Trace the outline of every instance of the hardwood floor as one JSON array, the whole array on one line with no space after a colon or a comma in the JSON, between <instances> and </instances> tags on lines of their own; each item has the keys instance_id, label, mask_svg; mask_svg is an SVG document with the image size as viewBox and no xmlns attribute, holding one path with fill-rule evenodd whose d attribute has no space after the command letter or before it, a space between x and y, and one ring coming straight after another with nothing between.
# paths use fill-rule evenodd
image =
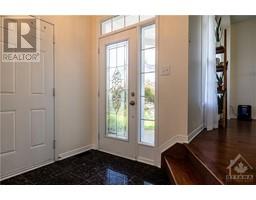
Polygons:
<instances>
[{"instance_id":1,"label":"hardwood floor","mask_svg":"<svg viewBox=\"0 0 256 200\"><path fill-rule=\"evenodd\" d=\"M198 136L188 145L190 148L209 169L225 184L226 182L226 176L228 172L227 168L231 160L235 159L238 154L241 154L254 169L254 176L256 175L255 171L256 167L256 121L247 121L229 120L228 125L226 129L222 129L222 128L207 132L208 131L204 131Z\"/></svg>"},{"instance_id":2,"label":"hardwood floor","mask_svg":"<svg viewBox=\"0 0 256 200\"><path fill-rule=\"evenodd\" d=\"M191 150L188 146L189 145L177 143L165 152L162 155L162 168L164 168L168 174L170 180L173 184L180 185L211 185L222 184L222 182L218 180L214 174L210 171L208 169L200 160Z\"/></svg>"},{"instance_id":3,"label":"hardwood floor","mask_svg":"<svg viewBox=\"0 0 256 200\"><path fill-rule=\"evenodd\" d=\"M211 131L203 131L189 144L176 144L162 154L162 166L167 172L171 181L175 184L252 184L256 184L256 121L245 121L229 120L226 129L221 128ZM232 165L230 160L234 160ZM240 153L242 157L238 156Z\"/></svg>"}]
</instances>

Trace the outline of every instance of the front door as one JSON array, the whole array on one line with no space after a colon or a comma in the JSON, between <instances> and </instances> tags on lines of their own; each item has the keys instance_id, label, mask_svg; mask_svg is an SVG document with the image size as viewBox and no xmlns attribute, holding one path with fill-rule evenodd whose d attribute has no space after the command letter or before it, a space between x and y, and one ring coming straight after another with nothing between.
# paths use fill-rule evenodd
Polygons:
<instances>
[{"instance_id":1,"label":"front door","mask_svg":"<svg viewBox=\"0 0 256 200\"><path fill-rule=\"evenodd\" d=\"M136 78L137 56L137 44L136 35L137 33L136 28L117 33L100 39L100 108L100 129L99 148L104 151L108 152L132 159L135 159L136 148L137 124L137 104L136 100L137 96L136 87L137 83Z\"/></svg>"},{"instance_id":2,"label":"front door","mask_svg":"<svg viewBox=\"0 0 256 200\"><path fill-rule=\"evenodd\" d=\"M29 62L4 62L0 62L1 81L0 94L1 102L0 106L1 134L0 159L1 163L0 174L0 178L5 178L30 169L54 161L54 155L53 143L54 139L54 99L53 95L54 79L53 44L53 26L45 22L41 21L40 26L40 62L35 63ZM0 52L2 57L2 46L4 42L0 36ZM3 28L0 23L0 28Z\"/></svg>"}]
</instances>

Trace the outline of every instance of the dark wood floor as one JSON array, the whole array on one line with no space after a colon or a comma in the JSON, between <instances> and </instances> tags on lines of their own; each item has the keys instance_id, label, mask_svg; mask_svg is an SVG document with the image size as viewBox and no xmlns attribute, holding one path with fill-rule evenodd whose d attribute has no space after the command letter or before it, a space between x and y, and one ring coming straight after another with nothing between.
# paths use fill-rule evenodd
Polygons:
<instances>
[{"instance_id":1,"label":"dark wood floor","mask_svg":"<svg viewBox=\"0 0 256 200\"><path fill-rule=\"evenodd\" d=\"M225 184L227 172L227 167L230 163L230 160L234 159L239 154L241 154L255 170L256 168L256 120L252 121L247 121L229 120L227 129L220 128L209 132L204 131L198 136L188 145L191 150L200 158L211 171Z\"/></svg>"}]
</instances>

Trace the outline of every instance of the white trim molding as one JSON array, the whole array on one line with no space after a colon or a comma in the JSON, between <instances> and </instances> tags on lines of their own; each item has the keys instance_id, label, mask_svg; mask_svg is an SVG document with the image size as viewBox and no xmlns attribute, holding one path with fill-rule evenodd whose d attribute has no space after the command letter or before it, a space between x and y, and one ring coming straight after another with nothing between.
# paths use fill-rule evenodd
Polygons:
<instances>
[{"instance_id":1,"label":"white trim molding","mask_svg":"<svg viewBox=\"0 0 256 200\"><path fill-rule=\"evenodd\" d=\"M68 158L72 156L74 156L81 153L85 152L92 149L97 149L97 146L95 144L92 144L82 147L77 148L70 151L65 152L58 155L58 159L56 160L62 160Z\"/></svg>"},{"instance_id":2,"label":"white trim molding","mask_svg":"<svg viewBox=\"0 0 256 200\"><path fill-rule=\"evenodd\" d=\"M72 150L64 153L59 154L58 157L57 161L62 160L68 158L72 156L74 156L87 151L93 149L98 149L97 145L95 144L91 144L89 145ZM28 169L25 169L21 171L12 173L12 174L5 176L4 177L0 176L0 181L2 181L9 178L25 173L36 169L53 163L56 161L49 161L49 162L44 163L33 167Z\"/></svg>"},{"instance_id":3,"label":"white trim molding","mask_svg":"<svg viewBox=\"0 0 256 200\"><path fill-rule=\"evenodd\" d=\"M97 150L102 152L116 156L127 159L135 161L136 159L132 157L126 156L124 156L120 154L111 152L100 148L97 149Z\"/></svg>"},{"instance_id":4,"label":"white trim molding","mask_svg":"<svg viewBox=\"0 0 256 200\"><path fill-rule=\"evenodd\" d=\"M184 135L178 135L174 136L161 145L159 146L157 154L155 160L156 158L155 162L155 166L159 167L160 169L161 165L161 154L168 149L177 143L188 143L188 136Z\"/></svg>"},{"instance_id":5,"label":"white trim molding","mask_svg":"<svg viewBox=\"0 0 256 200\"><path fill-rule=\"evenodd\" d=\"M188 137L184 135L178 135L174 136L168 140L160 146L159 145L159 150L160 154L167 150L168 149L172 146L177 143L188 143Z\"/></svg>"},{"instance_id":6,"label":"white trim molding","mask_svg":"<svg viewBox=\"0 0 256 200\"><path fill-rule=\"evenodd\" d=\"M188 143L189 143L199 134L203 131L204 127L204 126L202 123L201 125L192 131L188 134Z\"/></svg>"},{"instance_id":7,"label":"white trim molding","mask_svg":"<svg viewBox=\"0 0 256 200\"><path fill-rule=\"evenodd\" d=\"M137 158L138 163L139 162L144 163L149 165L156 166L155 163L155 161L151 159L145 157L139 156Z\"/></svg>"}]
</instances>

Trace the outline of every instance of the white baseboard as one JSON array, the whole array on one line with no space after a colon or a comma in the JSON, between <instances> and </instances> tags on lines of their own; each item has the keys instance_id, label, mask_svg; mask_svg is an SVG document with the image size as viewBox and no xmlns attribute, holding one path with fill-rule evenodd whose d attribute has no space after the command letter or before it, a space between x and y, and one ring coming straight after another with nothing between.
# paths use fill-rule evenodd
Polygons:
<instances>
[{"instance_id":1,"label":"white baseboard","mask_svg":"<svg viewBox=\"0 0 256 200\"><path fill-rule=\"evenodd\" d=\"M98 145L94 144L91 144L91 149L94 150L98 150Z\"/></svg>"},{"instance_id":2,"label":"white baseboard","mask_svg":"<svg viewBox=\"0 0 256 200\"><path fill-rule=\"evenodd\" d=\"M137 159L138 162L144 163L149 165L156 166L155 163L155 161L151 159L146 158L141 156L138 156Z\"/></svg>"},{"instance_id":3,"label":"white baseboard","mask_svg":"<svg viewBox=\"0 0 256 200\"><path fill-rule=\"evenodd\" d=\"M97 149L102 152L103 152L116 156L131 160L137 161L143 163L148 164L154 166L156 166L154 160L139 156L136 158L138 159L136 159L132 157L125 156L115 153L101 149Z\"/></svg>"},{"instance_id":4,"label":"white baseboard","mask_svg":"<svg viewBox=\"0 0 256 200\"><path fill-rule=\"evenodd\" d=\"M191 132L189 133L188 138L188 143L189 143L200 133L201 133L204 128L204 126L202 123L200 126L195 129Z\"/></svg>"},{"instance_id":5,"label":"white baseboard","mask_svg":"<svg viewBox=\"0 0 256 200\"><path fill-rule=\"evenodd\" d=\"M62 153L58 155L58 159L56 160L62 160L72 156L74 156L81 153L85 152L92 149L97 149L96 145L92 144L88 145L83 147L77 148L73 150Z\"/></svg>"},{"instance_id":6,"label":"white baseboard","mask_svg":"<svg viewBox=\"0 0 256 200\"><path fill-rule=\"evenodd\" d=\"M188 143L188 136L182 135L178 135L174 136L167 141L161 145L159 146L156 157L155 163L154 165L160 168L161 166L161 154L168 149L177 143Z\"/></svg>"},{"instance_id":7,"label":"white baseboard","mask_svg":"<svg viewBox=\"0 0 256 200\"><path fill-rule=\"evenodd\" d=\"M11 178L15 176L17 176L30 171L43 167L50 164L54 163L54 161L50 161L46 162L42 164L35 166L31 168L25 169L23 169L17 172L15 172L9 175L2 177L0 177L0 181L1 181Z\"/></svg>"},{"instance_id":8,"label":"white baseboard","mask_svg":"<svg viewBox=\"0 0 256 200\"><path fill-rule=\"evenodd\" d=\"M159 150L160 154L167 150L168 149L172 146L177 143L188 143L188 137L184 135L185 136L181 135L177 135L175 136L174 136L167 141L159 147Z\"/></svg>"},{"instance_id":9,"label":"white baseboard","mask_svg":"<svg viewBox=\"0 0 256 200\"><path fill-rule=\"evenodd\" d=\"M102 152L110 154L116 156L131 160L137 160L135 158L121 155L117 153L115 153L102 149L98 148L97 150Z\"/></svg>"},{"instance_id":10,"label":"white baseboard","mask_svg":"<svg viewBox=\"0 0 256 200\"><path fill-rule=\"evenodd\" d=\"M92 149L97 149L97 145L93 144L91 144L84 147L81 147L67 152L59 154L57 161L58 160L62 160L69 157L74 156L81 153L85 152ZM50 161L28 169L24 169L18 172L15 172L11 174L4 177L0 177L0 181L2 181L9 178L25 173L36 169L50 164L54 163L54 161Z\"/></svg>"}]
</instances>

